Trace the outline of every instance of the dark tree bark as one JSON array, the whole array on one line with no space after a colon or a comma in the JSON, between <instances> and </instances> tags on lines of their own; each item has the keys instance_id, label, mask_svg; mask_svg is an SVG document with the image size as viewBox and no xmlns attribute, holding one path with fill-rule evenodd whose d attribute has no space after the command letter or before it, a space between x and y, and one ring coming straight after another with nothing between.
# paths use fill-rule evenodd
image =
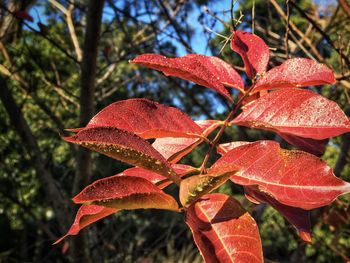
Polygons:
<instances>
[{"instance_id":1,"label":"dark tree bark","mask_svg":"<svg viewBox=\"0 0 350 263\"><path fill-rule=\"evenodd\" d=\"M81 127L85 126L92 117L95 111L94 95L95 91L96 73L96 67L98 51L98 47L101 29L102 13L104 1L100 0L101 1L90 0L88 6L87 19L83 49L83 56L81 64L81 81L80 104L80 113L79 126ZM73 186L73 194L75 194L88 184L91 178L92 166L92 160L90 151L80 147L78 150L76 159L77 163L77 166L75 178ZM72 254L74 262L91 262L91 259L89 255L87 232L83 231L78 239L73 239L73 250Z\"/></svg>"}]
</instances>

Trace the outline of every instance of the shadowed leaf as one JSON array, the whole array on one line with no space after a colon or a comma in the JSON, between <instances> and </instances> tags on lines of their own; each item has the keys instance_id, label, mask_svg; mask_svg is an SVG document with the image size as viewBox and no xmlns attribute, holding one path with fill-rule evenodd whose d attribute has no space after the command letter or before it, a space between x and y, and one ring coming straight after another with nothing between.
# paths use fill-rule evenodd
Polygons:
<instances>
[{"instance_id":1,"label":"shadowed leaf","mask_svg":"<svg viewBox=\"0 0 350 263\"><path fill-rule=\"evenodd\" d=\"M311 229L310 216L310 212L299 208L285 205L279 202L275 199L267 194L262 192L257 189L248 186L244 188L246 196L257 200L262 203L266 203L270 205L274 208L286 218L296 229L301 239L306 242L311 243Z\"/></svg>"},{"instance_id":2,"label":"shadowed leaf","mask_svg":"<svg viewBox=\"0 0 350 263\"><path fill-rule=\"evenodd\" d=\"M166 194L160 189L149 181L143 178L130 176L121 176L117 175L98 180L85 188L77 195L72 200L76 203L91 203L108 207L127 210L134 209L145 209L149 208L160 209L164 209L178 211L178 206L176 201L170 195Z\"/></svg>"},{"instance_id":3,"label":"shadowed leaf","mask_svg":"<svg viewBox=\"0 0 350 263\"><path fill-rule=\"evenodd\" d=\"M330 139L320 140L316 140L308 138L304 138L296 136L285 134L279 133L280 136L286 141L290 144L295 146L302 150L315 155L319 157L323 155L326 149L326 146L329 140Z\"/></svg>"},{"instance_id":4,"label":"shadowed leaf","mask_svg":"<svg viewBox=\"0 0 350 263\"><path fill-rule=\"evenodd\" d=\"M242 207L237 200L222 194L209 194L204 196L199 200L191 205L186 212L186 222L192 231L195 242L201 253L206 263L217 262L223 262L227 263L232 262L263 262L262 246L257 225L253 218Z\"/></svg>"},{"instance_id":5,"label":"shadowed leaf","mask_svg":"<svg viewBox=\"0 0 350 263\"><path fill-rule=\"evenodd\" d=\"M231 49L239 54L243 60L248 77L253 78L258 74L260 75L266 72L269 59L269 48L261 38L256 35L238 30L234 32L231 43Z\"/></svg>"},{"instance_id":6,"label":"shadowed leaf","mask_svg":"<svg viewBox=\"0 0 350 263\"><path fill-rule=\"evenodd\" d=\"M116 128L108 127L99 127L97 128L87 128L70 137L65 137L64 139L69 142L74 143L103 154L115 159L117 159L130 164L154 171L174 181L179 181L178 177L161 154L156 151L149 143L138 136L123 130L120 130Z\"/></svg>"},{"instance_id":7,"label":"shadowed leaf","mask_svg":"<svg viewBox=\"0 0 350 263\"><path fill-rule=\"evenodd\" d=\"M217 168L230 164L236 165L241 169L230 178L235 183L247 186L252 185L258 185L260 190L269 193L276 199L283 204L308 210L327 205L340 195L345 193L350 192L350 184L338 178L334 175L332 170L325 162L310 154L300 151L292 151L281 149L278 143L271 141L258 141L253 143L237 147L222 156L213 166Z\"/></svg>"},{"instance_id":8,"label":"shadowed leaf","mask_svg":"<svg viewBox=\"0 0 350 263\"><path fill-rule=\"evenodd\" d=\"M219 167L221 168L216 170L214 169L209 169L207 174L203 175L195 175L185 179L181 181L179 195L180 201L184 207L186 207L204 195L211 192L223 184L237 171L237 167L229 165L226 167Z\"/></svg>"}]
</instances>

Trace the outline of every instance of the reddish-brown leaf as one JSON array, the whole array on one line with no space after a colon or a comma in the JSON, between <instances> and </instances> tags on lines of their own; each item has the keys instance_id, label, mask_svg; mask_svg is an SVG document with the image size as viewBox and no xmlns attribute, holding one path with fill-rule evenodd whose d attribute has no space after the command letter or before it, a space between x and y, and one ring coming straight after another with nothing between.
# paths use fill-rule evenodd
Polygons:
<instances>
[{"instance_id":1,"label":"reddish-brown leaf","mask_svg":"<svg viewBox=\"0 0 350 263\"><path fill-rule=\"evenodd\" d=\"M249 187L244 187L246 196L255 200L257 200L261 203L266 203L270 205L282 214L296 229L301 239L309 243L311 242L311 233L310 212L301 208L293 207L285 205L279 202L275 199L267 194L262 192L255 188L247 186Z\"/></svg>"},{"instance_id":2,"label":"reddish-brown leaf","mask_svg":"<svg viewBox=\"0 0 350 263\"><path fill-rule=\"evenodd\" d=\"M268 63L269 59L269 48L261 38L256 35L238 30L234 32L231 43L231 49L239 54L243 60L248 77L253 78L258 74L260 75L264 74L267 68Z\"/></svg>"},{"instance_id":3,"label":"reddish-brown leaf","mask_svg":"<svg viewBox=\"0 0 350 263\"><path fill-rule=\"evenodd\" d=\"M168 137L166 138L162 138L156 139L152 145L156 150L162 154L162 156L170 162L175 163L179 161L182 157L189 153L198 145L202 142L202 139L190 138L178 138ZM214 130L221 125L221 122L216 120L202 120L200 121L195 121L197 125L201 126L202 132L202 137L206 137Z\"/></svg>"},{"instance_id":4,"label":"reddish-brown leaf","mask_svg":"<svg viewBox=\"0 0 350 263\"><path fill-rule=\"evenodd\" d=\"M308 138L304 138L292 135L285 134L279 133L280 136L286 141L290 144L295 146L299 148L299 149L310 153L315 155L319 157L323 155L326 149L326 146L329 140L328 139L322 140L316 140Z\"/></svg>"},{"instance_id":5,"label":"reddish-brown leaf","mask_svg":"<svg viewBox=\"0 0 350 263\"><path fill-rule=\"evenodd\" d=\"M254 89L253 92L264 90L275 89L288 88L299 87L303 87L315 85L334 84L336 80L333 71L323 64L318 63L314 60L303 58L295 58L287 60L279 66L275 67L269 71L258 80Z\"/></svg>"},{"instance_id":6,"label":"reddish-brown leaf","mask_svg":"<svg viewBox=\"0 0 350 263\"><path fill-rule=\"evenodd\" d=\"M76 235L80 232L79 231L91 224L101 219L119 211L118 209L107 207L96 205L87 205L83 204L79 209L76 215L74 222L67 233L62 237L55 242L54 244L58 244L60 242L65 238L70 235Z\"/></svg>"},{"instance_id":7,"label":"reddish-brown leaf","mask_svg":"<svg viewBox=\"0 0 350 263\"><path fill-rule=\"evenodd\" d=\"M138 136L129 132L110 127L98 127L96 128L86 128L77 133L77 134L70 137L65 137L64 139L69 142L74 143L103 154L115 159L117 159L130 164L154 171L165 176L170 179L178 182L179 178L169 165L162 155L153 148L149 143Z\"/></svg>"},{"instance_id":8,"label":"reddish-brown leaf","mask_svg":"<svg viewBox=\"0 0 350 263\"><path fill-rule=\"evenodd\" d=\"M191 205L186 212L186 222L192 231L195 242L201 253L206 263L221 262L245 262L249 263L258 262L263 262L262 246L257 225L253 218L242 207L238 201L224 194L209 194L204 196L199 200Z\"/></svg>"},{"instance_id":9,"label":"reddish-brown leaf","mask_svg":"<svg viewBox=\"0 0 350 263\"><path fill-rule=\"evenodd\" d=\"M334 176L332 169L325 162L310 154L300 151L292 151L281 149L278 143L271 141L258 141L253 143L237 147L227 153L216 162L213 167L219 168L228 164L237 165L241 170L231 177L231 180L238 184L249 186L250 185L258 185L260 190L269 193L276 199L283 204L308 210L327 205L340 195L345 193L350 192L350 183L344 181Z\"/></svg>"},{"instance_id":10,"label":"reddish-brown leaf","mask_svg":"<svg viewBox=\"0 0 350 263\"><path fill-rule=\"evenodd\" d=\"M164 209L178 211L178 205L173 197L163 192L163 191L148 180L140 177L126 176L121 176L117 175L98 180L86 187L77 195L72 199L76 203L91 203L108 207L127 210L134 209L145 209L149 208L160 209Z\"/></svg>"},{"instance_id":11,"label":"reddish-brown leaf","mask_svg":"<svg viewBox=\"0 0 350 263\"><path fill-rule=\"evenodd\" d=\"M29 15L27 11L16 11L12 14L14 14L14 16L20 19L26 20L32 22L34 21L32 16Z\"/></svg>"},{"instance_id":12,"label":"reddish-brown leaf","mask_svg":"<svg viewBox=\"0 0 350 263\"><path fill-rule=\"evenodd\" d=\"M282 89L270 93L248 104L243 108L243 112L232 122L235 124L260 129L271 130L280 133L294 135L305 138L311 138L317 140L322 140L348 132L350 132L350 122L348 118L335 102L331 101L320 95L308 90L296 89Z\"/></svg>"},{"instance_id":13,"label":"reddish-brown leaf","mask_svg":"<svg viewBox=\"0 0 350 263\"><path fill-rule=\"evenodd\" d=\"M192 54L177 58L169 58L156 54L143 54L130 61L150 68L161 71L167 76L172 76L195 82L200 85L214 90L221 94L231 102L233 102L229 92L226 89L224 85L236 88L239 90L243 90L244 86L244 82L238 73L227 63L216 57L211 57L200 55Z\"/></svg>"},{"instance_id":14,"label":"reddish-brown leaf","mask_svg":"<svg viewBox=\"0 0 350 263\"><path fill-rule=\"evenodd\" d=\"M150 138L171 137L199 137L203 130L191 119L183 112L176 108L164 105L145 99L129 99L127 100L119 101L111 104L102 110L91 119L86 128L106 126L107 127L113 127L134 133L141 137L146 139Z\"/></svg>"},{"instance_id":15,"label":"reddish-brown leaf","mask_svg":"<svg viewBox=\"0 0 350 263\"><path fill-rule=\"evenodd\" d=\"M165 177L157 173L138 167L134 167L124 170L123 172L116 175L123 176L131 176L140 177L145 179L151 182L156 185L161 189L162 189L171 184L172 182L170 181ZM181 177L192 172L196 171L197 169L191 166L182 164L172 164L172 169Z\"/></svg>"},{"instance_id":16,"label":"reddish-brown leaf","mask_svg":"<svg viewBox=\"0 0 350 263\"><path fill-rule=\"evenodd\" d=\"M179 196L180 201L184 207L188 206L198 199L204 195L209 193L221 186L223 184L238 170L236 166L229 165L226 167L220 167L220 169L209 169L207 174L201 175L195 175L185 179L181 181L180 187Z\"/></svg>"}]
</instances>

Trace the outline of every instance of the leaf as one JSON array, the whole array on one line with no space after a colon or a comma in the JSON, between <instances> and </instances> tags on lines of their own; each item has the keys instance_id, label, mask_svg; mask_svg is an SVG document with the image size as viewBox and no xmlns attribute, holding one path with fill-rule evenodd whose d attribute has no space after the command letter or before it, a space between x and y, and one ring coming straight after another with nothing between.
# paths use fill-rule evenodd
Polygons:
<instances>
[{"instance_id":1,"label":"leaf","mask_svg":"<svg viewBox=\"0 0 350 263\"><path fill-rule=\"evenodd\" d=\"M256 35L238 30L234 32L231 43L231 49L239 54L244 62L246 73L250 78L254 78L257 74L261 75L265 73L268 64L269 58L269 47L265 44L264 40Z\"/></svg>"},{"instance_id":2,"label":"leaf","mask_svg":"<svg viewBox=\"0 0 350 263\"><path fill-rule=\"evenodd\" d=\"M317 85L332 84L336 83L335 77L333 71L323 64L318 63L314 60L303 58L294 58L287 60L279 66L275 67L270 70L258 80L254 89L253 92L264 90L285 88L302 87Z\"/></svg>"},{"instance_id":3,"label":"leaf","mask_svg":"<svg viewBox=\"0 0 350 263\"><path fill-rule=\"evenodd\" d=\"M284 89L272 92L250 103L243 108L243 112L233 120L234 124L255 128L267 130L271 130L275 132L297 136L305 138L311 138L317 140L323 140L350 131L350 122L348 118L335 102L331 101L320 95L308 90L296 89Z\"/></svg>"},{"instance_id":4,"label":"leaf","mask_svg":"<svg viewBox=\"0 0 350 263\"><path fill-rule=\"evenodd\" d=\"M54 245L59 243L68 236L71 235L77 235L80 231L81 230L91 224L103 218L115 213L119 211L118 209L112 208L96 205L85 205L83 204L79 209L76 215L74 222L67 233L62 237L55 241Z\"/></svg>"},{"instance_id":5,"label":"leaf","mask_svg":"<svg viewBox=\"0 0 350 263\"><path fill-rule=\"evenodd\" d=\"M216 189L227 181L237 170L236 166L229 165L226 167L222 167L218 170L213 169L209 169L208 173L203 175L195 175L185 179L181 181L179 195L180 201L184 207L187 207L195 201L204 195L209 193Z\"/></svg>"},{"instance_id":6,"label":"leaf","mask_svg":"<svg viewBox=\"0 0 350 263\"><path fill-rule=\"evenodd\" d=\"M299 208L285 205L279 202L275 199L267 194L262 192L257 189L247 186L249 187L244 187L246 196L257 200L261 203L266 203L270 205L285 217L296 229L301 239L309 243L312 241L311 236L310 212Z\"/></svg>"},{"instance_id":7,"label":"leaf","mask_svg":"<svg viewBox=\"0 0 350 263\"><path fill-rule=\"evenodd\" d=\"M149 181L143 178L130 176L121 176L117 175L98 180L86 187L77 195L72 199L76 203L91 203L108 207L127 210L134 209L145 209L149 208L160 209L164 209L178 211L178 205L173 197L165 193L160 189Z\"/></svg>"},{"instance_id":8,"label":"leaf","mask_svg":"<svg viewBox=\"0 0 350 263\"><path fill-rule=\"evenodd\" d=\"M100 127L96 128L86 128L77 133L77 134L70 137L65 137L64 140L87 148L98 152L118 160L156 172L176 182L180 181L178 177L161 154L156 151L149 143L138 136L129 132L110 127Z\"/></svg>"},{"instance_id":9,"label":"leaf","mask_svg":"<svg viewBox=\"0 0 350 263\"><path fill-rule=\"evenodd\" d=\"M163 157L172 163L177 163L181 158L189 153L198 145L203 141L199 139L187 138L178 138L168 137L166 138L162 138L156 139L152 145L157 151L161 153Z\"/></svg>"},{"instance_id":10,"label":"leaf","mask_svg":"<svg viewBox=\"0 0 350 263\"><path fill-rule=\"evenodd\" d=\"M167 76L173 76L197 83L197 84L214 90L225 97L231 102L233 101L229 93L224 86L225 85L236 88L239 90L243 90L244 86L244 82L238 73L228 64L219 58L193 54L187 55L183 57L173 58L169 58L156 54L145 54L138 56L130 62L139 64L162 72Z\"/></svg>"},{"instance_id":11,"label":"leaf","mask_svg":"<svg viewBox=\"0 0 350 263\"><path fill-rule=\"evenodd\" d=\"M151 182L156 185L161 189L162 189L171 184L172 182L168 180L167 179L167 178L157 173L138 167L135 167L124 170L123 172L116 175L123 176L131 176L140 177L145 179ZM172 167L175 172L181 177L192 172L196 171L197 169L191 166L182 164L173 164Z\"/></svg>"},{"instance_id":12,"label":"leaf","mask_svg":"<svg viewBox=\"0 0 350 263\"><path fill-rule=\"evenodd\" d=\"M254 142L240 141L234 141L229 143L219 144L217 148L217 152L221 155L223 155L231 150L240 146L250 144Z\"/></svg>"},{"instance_id":13,"label":"leaf","mask_svg":"<svg viewBox=\"0 0 350 263\"><path fill-rule=\"evenodd\" d=\"M146 139L150 138L169 137L199 137L203 130L190 118L183 112L176 108L164 105L145 99L130 99L126 100L120 101L111 104L102 110L91 119L86 128L105 126L113 127L134 133L141 137Z\"/></svg>"},{"instance_id":14,"label":"leaf","mask_svg":"<svg viewBox=\"0 0 350 263\"><path fill-rule=\"evenodd\" d=\"M181 158L189 153L197 146L202 142L202 139L186 138L178 138L169 137L165 138L160 138L156 139L152 145L157 151L161 153L164 158L173 163L177 163ZM221 125L221 122L216 120L202 120L200 121L195 121L197 125L201 126L202 132L202 137L206 137L214 130Z\"/></svg>"},{"instance_id":15,"label":"leaf","mask_svg":"<svg viewBox=\"0 0 350 263\"><path fill-rule=\"evenodd\" d=\"M330 203L340 195L350 192L350 183L344 181L338 178L334 175L332 170L325 162L310 154L300 151L292 150L292 151L281 149L278 143L271 141L258 141L253 143L241 146L233 149L221 157L212 167L219 168L228 164L236 165L241 169L230 178L235 183L247 186L254 185L258 185L260 190L270 194L276 199L283 204L308 210L324 206Z\"/></svg>"},{"instance_id":16,"label":"leaf","mask_svg":"<svg viewBox=\"0 0 350 263\"><path fill-rule=\"evenodd\" d=\"M217 262L251 262L263 262L262 246L257 225L253 218L242 207L235 199L223 194L210 194L204 196L199 200L191 205L186 212L186 222L193 234L194 240L206 263Z\"/></svg>"},{"instance_id":17,"label":"leaf","mask_svg":"<svg viewBox=\"0 0 350 263\"><path fill-rule=\"evenodd\" d=\"M20 19L25 20L32 22L34 21L32 16L29 15L27 11L16 11L13 13L15 17Z\"/></svg>"},{"instance_id":18,"label":"leaf","mask_svg":"<svg viewBox=\"0 0 350 263\"><path fill-rule=\"evenodd\" d=\"M323 155L326 149L326 146L329 140L330 139L320 140L316 140L308 138L304 138L296 136L285 134L279 133L280 136L286 141L290 144L295 146L302 150L315 155L319 157Z\"/></svg>"}]
</instances>

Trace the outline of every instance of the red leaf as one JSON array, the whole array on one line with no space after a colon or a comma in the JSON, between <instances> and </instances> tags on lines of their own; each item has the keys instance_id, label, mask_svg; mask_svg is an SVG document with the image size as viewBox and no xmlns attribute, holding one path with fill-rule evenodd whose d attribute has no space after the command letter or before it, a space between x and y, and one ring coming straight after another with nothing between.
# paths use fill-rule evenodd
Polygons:
<instances>
[{"instance_id":1,"label":"red leaf","mask_svg":"<svg viewBox=\"0 0 350 263\"><path fill-rule=\"evenodd\" d=\"M326 146L329 140L328 139L322 140L316 140L308 138L304 138L296 136L285 134L279 133L280 136L286 141L290 144L295 146L299 148L299 149L310 153L315 155L319 157L323 155L326 149Z\"/></svg>"},{"instance_id":2,"label":"red leaf","mask_svg":"<svg viewBox=\"0 0 350 263\"><path fill-rule=\"evenodd\" d=\"M184 207L188 206L198 199L204 195L209 193L221 186L223 184L238 170L236 166L230 165L224 167L220 167L220 169L209 169L208 174L198 175L194 175L188 178L182 180L180 185L179 198L181 203Z\"/></svg>"},{"instance_id":3,"label":"red leaf","mask_svg":"<svg viewBox=\"0 0 350 263\"><path fill-rule=\"evenodd\" d=\"M295 227L299 234L300 238L306 242L311 243L311 229L310 216L310 212L296 207L293 207L282 204L272 197L252 187L245 187L245 192L247 196L256 200L262 203L266 203L270 205L278 211Z\"/></svg>"},{"instance_id":4,"label":"red leaf","mask_svg":"<svg viewBox=\"0 0 350 263\"><path fill-rule=\"evenodd\" d=\"M34 21L32 16L29 15L28 12L24 11L16 11L12 14L14 14L14 16L20 19L26 20L32 22Z\"/></svg>"},{"instance_id":5,"label":"red leaf","mask_svg":"<svg viewBox=\"0 0 350 263\"><path fill-rule=\"evenodd\" d=\"M244 82L238 73L227 63L216 57L211 57L200 55L192 54L177 58L169 58L156 54L144 54L137 57L133 60L131 62L157 70L161 71L167 76L172 76L195 82L200 85L214 90L224 96L231 102L233 101L229 93L224 86L225 85L236 88L239 90L243 90L244 86Z\"/></svg>"},{"instance_id":6,"label":"red leaf","mask_svg":"<svg viewBox=\"0 0 350 263\"><path fill-rule=\"evenodd\" d=\"M311 138L317 140L321 140L342 134L350 131L350 122L348 118L335 102L331 101L320 95L308 90L296 89L284 89L272 92L248 104L243 108L243 112L232 122L235 124L255 128L274 131L280 133L294 135L305 138Z\"/></svg>"},{"instance_id":7,"label":"red leaf","mask_svg":"<svg viewBox=\"0 0 350 263\"><path fill-rule=\"evenodd\" d=\"M265 44L264 40L256 35L238 30L234 32L233 37L231 43L231 49L236 52L241 56L243 61L245 65L246 73L250 78L254 78L258 74L260 75L265 73L268 64L269 58L269 47Z\"/></svg>"},{"instance_id":8,"label":"red leaf","mask_svg":"<svg viewBox=\"0 0 350 263\"><path fill-rule=\"evenodd\" d=\"M192 231L195 242L201 253L206 263L215 262L263 262L262 246L257 225L253 218L242 207L237 200L222 194L210 194L203 197L189 207L186 213L186 222Z\"/></svg>"},{"instance_id":9,"label":"red leaf","mask_svg":"<svg viewBox=\"0 0 350 263\"><path fill-rule=\"evenodd\" d=\"M113 127L135 133L143 138L176 137L198 137L202 134L202 129L184 113L178 109L160 104L146 99L130 99L113 103L106 107L93 117L88 124L87 128L106 126Z\"/></svg>"},{"instance_id":10,"label":"red leaf","mask_svg":"<svg viewBox=\"0 0 350 263\"><path fill-rule=\"evenodd\" d=\"M149 143L138 136L129 132L110 127L99 127L97 128L86 128L79 132L75 135L70 137L65 137L64 139L69 142L74 143L103 154L115 159L159 173L174 181L179 181L178 177L161 154L154 149Z\"/></svg>"},{"instance_id":11,"label":"red leaf","mask_svg":"<svg viewBox=\"0 0 350 263\"><path fill-rule=\"evenodd\" d=\"M140 177L145 179L151 182L156 185L161 189L162 189L171 184L172 182L168 180L167 179L167 178L157 173L138 167L135 167L124 170L123 172L116 175L114 176L131 176ZM193 167L188 165L180 164L173 164L172 167L175 172L181 177L189 173L196 171L196 168Z\"/></svg>"},{"instance_id":12,"label":"red leaf","mask_svg":"<svg viewBox=\"0 0 350 263\"><path fill-rule=\"evenodd\" d=\"M231 177L231 180L238 184L249 186L250 185L258 185L260 190L270 194L281 203L290 206L302 208L307 210L327 205L340 195L345 193L350 192L350 183L344 181L334 176L332 169L323 161L313 155L300 151L289 151L280 148L278 143L271 141L258 141L253 143L235 148L227 153L216 162L213 167L219 168L228 164L237 165L241 170Z\"/></svg>"},{"instance_id":13,"label":"red leaf","mask_svg":"<svg viewBox=\"0 0 350 263\"><path fill-rule=\"evenodd\" d=\"M77 195L72 200L76 203L89 203L93 202L95 204L113 208L129 210L132 209L145 209L149 208L160 209L164 209L178 211L178 204L173 197L165 193L151 182L143 178L128 176L121 176L117 175L101 179L86 187Z\"/></svg>"},{"instance_id":14,"label":"red leaf","mask_svg":"<svg viewBox=\"0 0 350 263\"><path fill-rule=\"evenodd\" d=\"M258 80L254 89L253 92L264 90L275 89L298 87L303 87L315 85L333 84L336 82L335 77L333 71L323 64L318 63L314 60L303 58L295 58L293 59L289 59L287 60L279 66L275 67L267 72L267 73Z\"/></svg>"},{"instance_id":15,"label":"red leaf","mask_svg":"<svg viewBox=\"0 0 350 263\"><path fill-rule=\"evenodd\" d=\"M231 150L238 147L244 145L251 144L254 142L240 141L233 141L235 142L226 143L218 145L217 150L217 151L220 155L224 155L225 154Z\"/></svg>"},{"instance_id":16,"label":"red leaf","mask_svg":"<svg viewBox=\"0 0 350 263\"><path fill-rule=\"evenodd\" d=\"M156 139L152 145L156 150L162 154L162 156L170 162L174 163L178 162L181 158L189 153L198 145L203 141L201 139L185 138L174 138L170 137L168 138L162 138ZM202 132L202 137L206 137L214 130L221 125L221 122L216 120L202 120L200 121L195 121L197 125L201 126Z\"/></svg>"},{"instance_id":17,"label":"red leaf","mask_svg":"<svg viewBox=\"0 0 350 263\"><path fill-rule=\"evenodd\" d=\"M201 139L185 138L174 138L170 137L168 138L162 138L156 139L154 143L152 145L157 151L161 153L163 157L172 163L177 163L181 158L189 153L198 145L203 141Z\"/></svg>"},{"instance_id":18,"label":"red leaf","mask_svg":"<svg viewBox=\"0 0 350 263\"><path fill-rule=\"evenodd\" d=\"M76 215L74 222L67 233L62 237L55 242L54 245L59 243L60 242L65 238L70 235L76 235L80 232L79 231L91 224L101 219L119 211L118 209L112 208L96 205L82 205L79 209Z\"/></svg>"}]
</instances>

